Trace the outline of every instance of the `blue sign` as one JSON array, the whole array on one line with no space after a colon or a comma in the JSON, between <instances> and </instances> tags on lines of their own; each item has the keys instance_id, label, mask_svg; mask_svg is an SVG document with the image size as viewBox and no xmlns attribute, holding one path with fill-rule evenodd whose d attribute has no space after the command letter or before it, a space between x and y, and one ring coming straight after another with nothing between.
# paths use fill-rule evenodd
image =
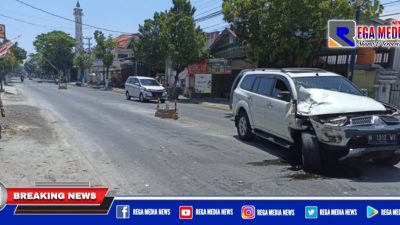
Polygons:
<instances>
[{"instance_id":1,"label":"blue sign","mask_svg":"<svg viewBox=\"0 0 400 225\"><path fill-rule=\"evenodd\" d=\"M115 197L108 210L101 214L80 213L74 214L31 215L15 214L16 205L7 205L0 213L0 220L1 224L100 224L205 224L231 225L236 224L289 224L293 225L310 224L326 225L363 224L375 224L396 225L400 224L400 197L394 197L346 197L335 198L323 197L225 197Z\"/></svg>"}]
</instances>

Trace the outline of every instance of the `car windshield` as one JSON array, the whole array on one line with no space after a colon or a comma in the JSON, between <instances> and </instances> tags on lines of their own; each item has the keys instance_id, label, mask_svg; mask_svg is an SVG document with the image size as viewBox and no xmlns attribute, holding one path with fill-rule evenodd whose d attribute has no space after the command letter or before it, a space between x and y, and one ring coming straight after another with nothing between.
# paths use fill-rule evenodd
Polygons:
<instances>
[{"instance_id":1,"label":"car windshield","mask_svg":"<svg viewBox=\"0 0 400 225\"><path fill-rule=\"evenodd\" d=\"M140 81L143 86L160 86L160 85L156 80L150 79L141 79Z\"/></svg>"},{"instance_id":2,"label":"car windshield","mask_svg":"<svg viewBox=\"0 0 400 225\"><path fill-rule=\"evenodd\" d=\"M301 87L308 89L314 88L317 89L323 89L332 91L336 91L350 94L362 96L363 95L361 91L352 84L351 82L344 78L340 76L315 76L311 77L297 77L293 79L295 83L297 90Z\"/></svg>"}]
</instances>

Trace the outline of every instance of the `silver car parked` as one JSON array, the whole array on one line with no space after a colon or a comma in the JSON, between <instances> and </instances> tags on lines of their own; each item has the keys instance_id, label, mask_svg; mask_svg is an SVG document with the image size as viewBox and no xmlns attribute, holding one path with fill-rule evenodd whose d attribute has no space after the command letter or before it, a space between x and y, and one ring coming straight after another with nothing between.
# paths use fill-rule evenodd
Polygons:
<instances>
[{"instance_id":1,"label":"silver car parked","mask_svg":"<svg viewBox=\"0 0 400 225\"><path fill-rule=\"evenodd\" d=\"M163 103L166 101L167 97L167 93L164 87L160 84L154 79L149 77L133 76L129 76L125 84L125 91L126 99L129 100L132 98L138 98L140 102L145 102L151 100L156 100L160 99L160 102Z\"/></svg>"}]
</instances>

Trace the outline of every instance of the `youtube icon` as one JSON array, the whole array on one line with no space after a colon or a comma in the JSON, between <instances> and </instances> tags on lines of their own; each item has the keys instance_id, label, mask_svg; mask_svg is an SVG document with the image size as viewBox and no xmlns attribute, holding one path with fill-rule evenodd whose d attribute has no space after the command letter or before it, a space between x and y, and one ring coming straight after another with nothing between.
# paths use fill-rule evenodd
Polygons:
<instances>
[{"instance_id":1,"label":"youtube icon","mask_svg":"<svg viewBox=\"0 0 400 225\"><path fill-rule=\"evenodd\" d=\"M191 206L180 206L179 209L179 219L192 219L193 217L193 207Z\"/></svg>"}]
</instances>

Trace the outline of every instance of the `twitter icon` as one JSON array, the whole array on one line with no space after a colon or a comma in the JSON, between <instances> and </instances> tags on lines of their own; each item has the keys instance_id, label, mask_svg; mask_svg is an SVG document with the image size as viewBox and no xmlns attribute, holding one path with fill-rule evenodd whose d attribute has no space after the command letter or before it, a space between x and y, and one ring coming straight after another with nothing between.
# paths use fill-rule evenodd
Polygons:
<instances>
[{"instance_id":1,"label":"twitter icon","mask_svg":"<svg viewBox=\"0 0 400 225\"><path fill-rule=\"evenodd\" d=\"M318 217L318 207L316 206L306 206L305 209L305 218L308 219L317 219Z\"/></svg>"}]
</instances>

